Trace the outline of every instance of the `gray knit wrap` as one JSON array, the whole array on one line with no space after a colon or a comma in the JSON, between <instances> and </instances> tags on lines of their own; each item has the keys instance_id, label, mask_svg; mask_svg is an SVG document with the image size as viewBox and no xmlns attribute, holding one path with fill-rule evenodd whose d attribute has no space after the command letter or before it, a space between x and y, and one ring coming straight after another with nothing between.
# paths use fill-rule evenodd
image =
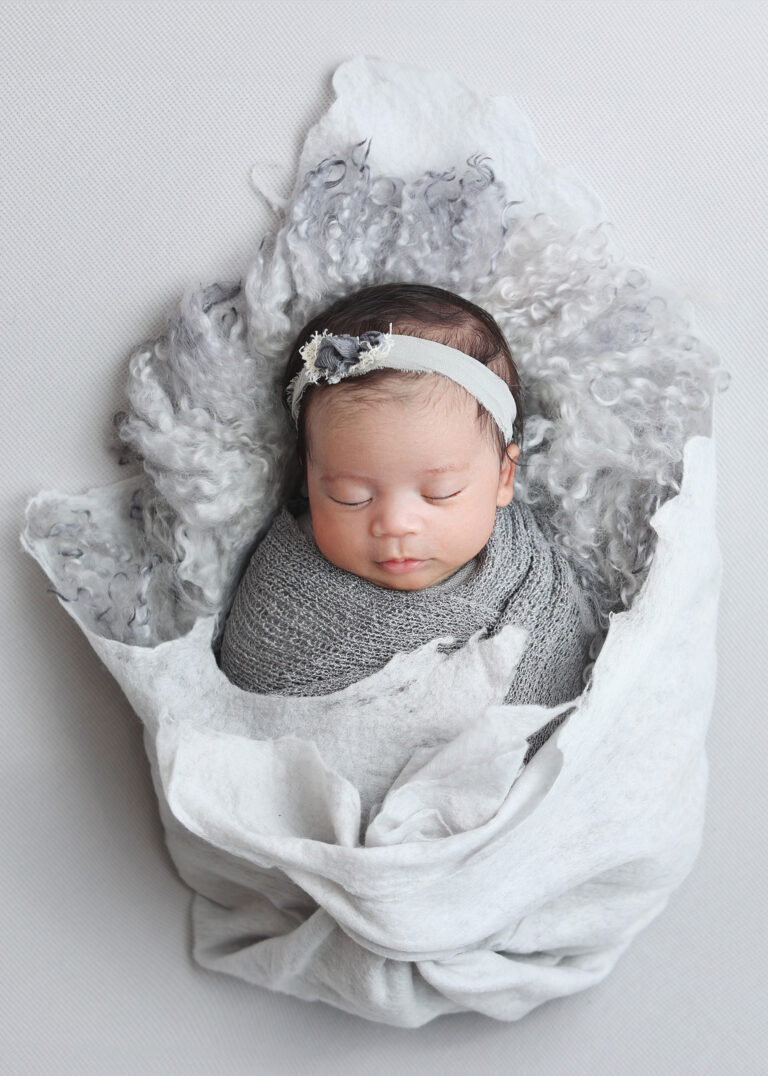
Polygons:
<instances>
[{"instance_id":1,"label":"gray knit wrap","mask_svg":"<svg viewBox=\"0 0 768 1076\"><path fill-rule=\"evenodd\" d=\"M238 589L223 637L220 663L225 675L241 689L266 694L316 696L338 691L382 668L397 652L410 651L439 636L451 635L457 642L440 646L444 651L456 650L483 626L491 636L509 623L524 627L530 635L505 701L509 704L557 705L580 695L595 627L591 611L568 563L546 536L546 522L527 506L516 501L498 510L492 536L477 558L475 570L455 588L402 591L383 588L330 563L285 507L279 512L255 552ZM532 755L567 714L563 715L529 739Z\"/></svg>"}]
</instances>

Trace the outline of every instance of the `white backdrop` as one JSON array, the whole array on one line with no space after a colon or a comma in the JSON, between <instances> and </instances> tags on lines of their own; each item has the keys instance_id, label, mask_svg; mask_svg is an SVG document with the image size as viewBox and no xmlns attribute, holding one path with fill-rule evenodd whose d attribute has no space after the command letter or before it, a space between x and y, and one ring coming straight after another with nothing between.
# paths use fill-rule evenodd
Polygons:
<instances>
[{"instance_id":1,"label":"white backdrop","mask_svg":"<svg viewBox=\"0 0 768 1076\"><path fill-rule=\"evenodd\" d=\"M767 1074L765 1010L765 710L765 434L766 142L768 11L761 3L366 0L164 3L3 5L0 50L2 447L2 622L2 896L3 968L0 1069L7 1074L387 1073ZM41 488L81 489L123 476L109 450L111 414L121 406L127 353L162 324L186 284L239 277L272 217L249 183L250 166L272 162L291 180L303 134L331 103L330 74L353 54L377 55L454 71L478 91L512 96L528 115L544 154L580 175L600 196L625 252L695 302L700 333L721 352L735 379L715 411L719 466L719 531L725 563L719 642L719 687L710 735L710 794L704 845L697 865L664 914L639 937L604 984L586 993L545 1005L514 1025L464 1013L413 1031L370 1024L331 1008L277 995L196 968L189 954L188 897L165 852L137 721L78 630L49 593L40 568L18 550L25 501Z\"/></svg>"}]
</instances>

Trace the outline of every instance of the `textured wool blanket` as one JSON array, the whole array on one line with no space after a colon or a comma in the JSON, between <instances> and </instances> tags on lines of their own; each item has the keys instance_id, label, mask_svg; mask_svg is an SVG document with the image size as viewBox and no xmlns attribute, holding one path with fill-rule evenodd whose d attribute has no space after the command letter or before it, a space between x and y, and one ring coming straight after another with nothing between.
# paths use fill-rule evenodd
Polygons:
<instances>
[{"instance_id":1,"label":"textured wool blanket","mask_svg":"<svg viewBox=\"0 0 768 1076\"><path fill-rule=\"evenodd\" d=\"M81 495L42 493L30 503L23 541L141 719L170 854L193 894L194 956L201 966L385 1023L416 1027L442 1014L472 1009L506 1021L603 980L639 931L660 913L695 861L702 835L707 771L705 740L714 695L720 558L714 529L715 453L709 430L714 362L676 305L598 241L595 201L576 182L545 165L512 102L479 98L453 79L376 60L352 60L334 77L337 101L306 138L292 195L260 183L282 220L255 257L243 287L219 284L187 295L166 336L141 346L132 359L121 438L142 460L141 474ZM216 649L233 594L254 549L277 517L295 478L293 430L279 403L279 384L291 339L312 314L357 285L395 280L427 280L467 295L495 314L520 364L526 404L526 446L514 497L542 509L581 586L596 594L605 635L585 691L556 707L505 702L525 659L530 630L513 623L473 632L456 648L450 632L394 655L384 666L327 695L256 694L232 685L217 664ZM529 738L556 721L559 725L525 766Z\"/></svg>"}]
</instances>

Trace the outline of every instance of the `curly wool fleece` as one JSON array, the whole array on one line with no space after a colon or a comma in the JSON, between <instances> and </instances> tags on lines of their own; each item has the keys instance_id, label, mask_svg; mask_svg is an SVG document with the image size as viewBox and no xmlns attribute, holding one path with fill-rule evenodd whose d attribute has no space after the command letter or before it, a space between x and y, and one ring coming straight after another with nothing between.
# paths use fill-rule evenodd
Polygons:
<instances>
[{"instance_id":1,"label":"curly wool fleece","mask_svg":"<svg viewBox=\"0 0 768 1076\"><path fill-rule=\"evenodd\" d=\"M249 556L296 483L295 430L279 399L286 356L296 331L334 299L368 283L426 280L462 294L491 312L505 332L520 372L526 407L525 441L516 472L515 499L545 509L557 544L597 603L603 629L612 613L630 607L649 570L656 538L649 520L659 505L678 492L684 445L692 435L710 430L712 402L725 377L716 354L699 340L681 303L612 251L602 224L589 224L564 199L561 180L526 203L513 202L486 162L476 157L449 173L427 173L410 180L374 173L366 162L367 147L354 146L320 163L300 179L278 231L261 245L243 283L219 284L186 292L164 335L139 346L131 358L127 410L116 417L117 430L128 450L122 461L142 460L144 475L137 479L129 515L137 533L96 535L87 515L73 515L53 503L39 506L33 526L54 543L61 535L59 595L96 634L147 647L180 636L201 613L225 616ZM346 232L338 221L355 221Z\"/></svg>"},{"instance_id":2,"label":"curly wool fleece","mask_svg":"<svg viewBox=\"0 0 768 1076\"><path fill-rule=\"evenodd\" d=\"M447 651L460 648L481 627L493 635L510 623L528 629L528 640L505 701L509 704L556 706L581 694L596 622L565 558L552 545L534 511L516 501L498 510L491 538L478 555L475 569L457 586L448 590L432 587L410 592L386 589L330 563L287 508L281 511L253 556L235 598L222 642L221 667L229 679L242 689L267 694L315 696L339 691L382 668L397 653L410 651L440 636L453 636L455 642L444 646ZM565 717L537 732L535 750Z\"/></svg>"},{"instance_id":3,"label":"curly wool fleece","mask_svg":"<svg viewBox=\"0 0 768 1076\"><path fill-rule=\"evenodd\" d=\"M83 615L102 634L105 603L123 620L122 638L147 646L172 637L196 614L226 610L248 556L296 479L295 434L280 401L280 384L290 344L302 325L335 299L367 284L425 280L463 295L490 311L504 331L520 371L526 407L526 437L516 475L516 499L543 508L553 523L555 539L583 586L595 594L604 628L611 612L630 606L648 571L656 538L648 521L658 506L678 491L684 443L710 427L712 400L723 374L716 355L698 339L683 306L611 250L605 230L567 203L572 189L538 162L537 187L526 196L505 190L485 158L471 158L466 167L404 179L370 169L367 144L344 148L301 176L278 230L261 245L242 284L188 291L166 335L139 348L131 361L127 411L117 420L121 438L141 459L148 478L141 509L148 551L174 567L177 604L136 632L137 597L126 594L118 609L111 595L97 593Z\"/></svg>"}]
</instances>

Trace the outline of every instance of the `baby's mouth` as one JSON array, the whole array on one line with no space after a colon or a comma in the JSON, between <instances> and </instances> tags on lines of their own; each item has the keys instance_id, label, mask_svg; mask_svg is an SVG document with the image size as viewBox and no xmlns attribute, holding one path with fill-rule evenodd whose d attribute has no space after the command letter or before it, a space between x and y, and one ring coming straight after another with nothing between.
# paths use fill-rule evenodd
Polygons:
<instances>
[{"instance_id":1,"label":"baby's mouth","mask_svg":"<svg viewBox=\"0 0 768 1076\"><path fill-rule=\"evenodd\" d=\"M398 558L385 561L378 562L380 567L389 572L399 574L415 570L421 567L425 562L424 560L412 558Z\"/></svg>"}]
</instances>

